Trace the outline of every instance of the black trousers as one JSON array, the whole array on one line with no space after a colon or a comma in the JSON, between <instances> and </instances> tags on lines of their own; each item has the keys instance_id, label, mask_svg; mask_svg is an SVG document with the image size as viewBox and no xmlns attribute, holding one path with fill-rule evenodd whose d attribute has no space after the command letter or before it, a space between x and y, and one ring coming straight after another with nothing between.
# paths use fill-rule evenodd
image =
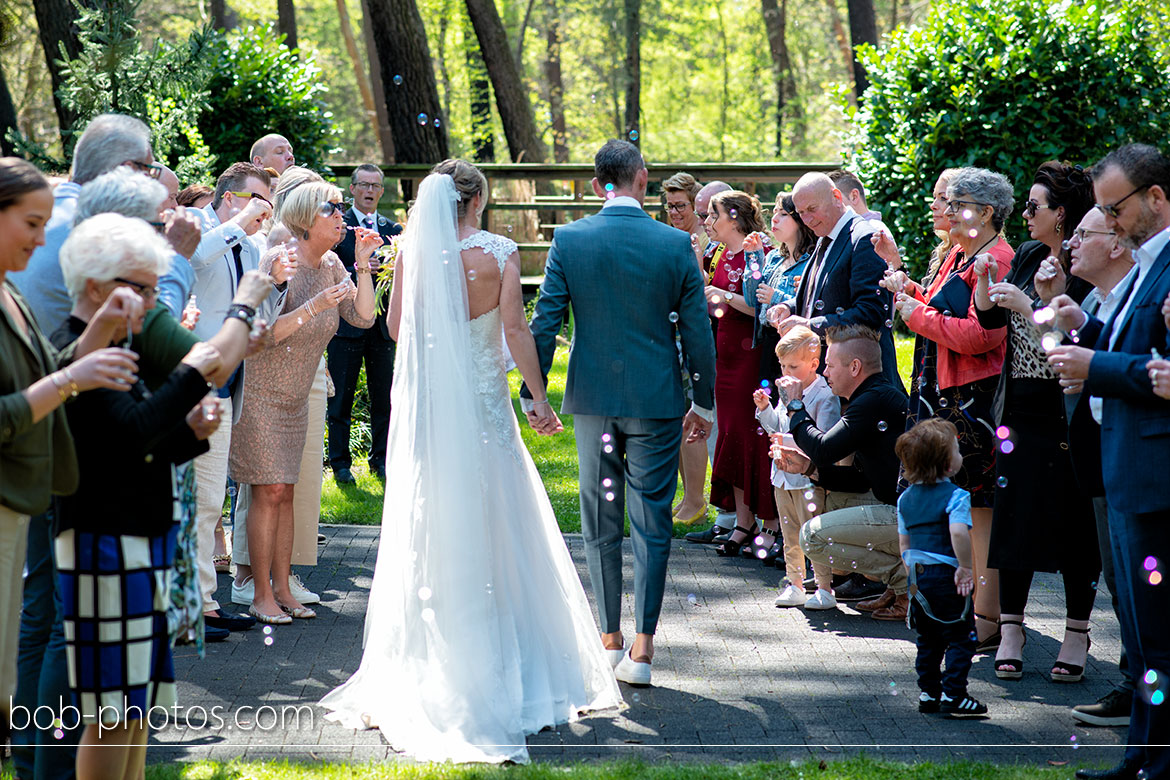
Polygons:
<instances>
[{"instance_id":1,"label":"black trousers","mask_svg":"<svg viewBox=\"0 0 1170 780\"><path fill-rule=\"evenodd\" d=\"M966 598L958 595L954 581L955 567L939 564L916 564L916 583L918 592L929 604L935 619L928 615L916 598L911 600L910 607L911 626L917 631L917 647L916 668L920 690L937 699L942 692L952 699L962 699L967 693L967 682L976 646L973 611L968 610L964 619L951 623L942 623L960 618L966 605ZM940 669L945 659L945 667Z\"/></svg>"},{"instance_id":2,"label":"black trousers","mask_svg":"<svg viewBox=\"0 0 1170 780\"><path fill-rule=\"evenodd\" d=\"M372 443L368 461L371 469L384 469L391 407L391 388L396 342L384 339L375 327L367 330L359 337L335 336L330 342L326 356L328 369L335 386L335 395L327 401L328 455L332 469L351 468L350 441L350 422L354 397L361 366L365 363L369 402Z\"/></svg>"}]
</instances>

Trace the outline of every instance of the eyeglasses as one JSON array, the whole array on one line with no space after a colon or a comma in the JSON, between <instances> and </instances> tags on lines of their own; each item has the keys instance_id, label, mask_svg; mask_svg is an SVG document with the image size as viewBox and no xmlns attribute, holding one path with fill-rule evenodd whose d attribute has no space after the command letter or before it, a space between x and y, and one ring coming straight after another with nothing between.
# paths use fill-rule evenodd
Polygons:
<instances>
[{"instance_id":1,"label":"eyeglasses","mask_svg":"<svg viewBox=\"0 0 1170 780\"><path fill-rule=\"evenodd\" d=\"M978 208L982 208L988 205L983 203L955 199L957 200L950 200L946 202L946 213L955 213L959 211L960 206L965 205L972 206Z\"/></svg>"},{"instance_id":2,"label":"eyeglasses","mask_svg":"<svg viewBox=\"0 0 1170 780\"><path fill-rule=\"evenodd\" d=\"M156 299L160 293L160 288L157 286L152 286L119 277L115 277L112 281L131 287L133 289L144 298L151 299Z\"/></svg>"},{"instance_id":3,"label":"eyeglasses","mask_svg":"<svg viewBox=\"0 0 1170 780\"><path fill-rule=\"evenodd\" d=\"M127 160L124 164L130 166L152 179L159 179L163 170L163 166L157 163L152 163L136 160Z\"/></svg>"},{"instance_id":4,"label":"eyeglasses","mask_svg":"<svg viewBox=\"0 0 1170 780\"><path fill-rule=\"evenodd\" d=\"M382 183L366 182L355 182L351 185L353 189L364 190L380 190L384 189L384 185Z\"/></svg>"},{"instance_id":5,"label":"eyeglasses","mask_svg":"<svg viewBox=\"0 0 1170 780\"><path fill-rule=\"evenodd\" d=\"M330 217L333 213L344 214L345 206L342 202L326 201L320 204L318 208L318 214L323 217Z\"/></svg>"},{"instance_id":6,"label":"eyeglasses","mask_svg":"<svg viewBox=\"0 0 1170 780\"><path fill-rule=\"evenodd\" d=\"M708 216L708 212L698 212L697 210L696 214L699 219L704 221L706 220Z\"/></svg>"},{"instance_id":7,"label":"eyeglasses","mask_svg":"<svg viewBox=\"0 0 1170 780\"><path fill-rule=\"evenodd\" d=\"M1043 205L1032 199L1030 199L1024 203L1023 214L1028 217L1033 216L1041 209L1054 209L1054 207L1050 205Z\"/></svg>"},{"instance_id":8,"label":"eyeglasses","mask_svg":"<svg viewBox=\"0 0 1170 780\"><path fill-rule=\"evenodd\" d=\"M1128 199L1139 192L1152 186L1148 184L1138 187L1122 198L1114 203L1108 205L1096 204L1095 207L1105 215L1114 219L1118 218L1120 211L1118 207Z\"/></svg>"},{"instance_id":9,"label":"eyeglasses","mask_svg":"<svg viewBox=\"0 0 1170 780\"><path fill-rule=\"evenodd\" d=\"M249 199L254 198L262 201L271 206L272 204L269 199L255 192L235 191L228 191L228 194L244 199Z\"/></svg>"},{"instance_id":10,"label":"eyeglasses","mask_svg":"<svg viewBox=\"0 0 1170 780\"><path fill-rule=\"evenodd\" d=\"M688 203L666 203L665 206L666 210L672 212L682 212L692 205Z\"/></svg>"},{"instance_id":11,"label":"eyeglasses","mask_svg":"<svg viewBox=\"0 0 1170 780\"><path fill-rule=\"evenodd\" d=\"M1073 235L1079 244L1083 243L1086 235L1094 235L1116 236L1116 231L1100 231L1083 229L1078 227L1074 230ZM1063 249L1068 250L1073 248L1072 243L1072 238L1063 241L1061 245Z\"/></svg>"}]
</instances>

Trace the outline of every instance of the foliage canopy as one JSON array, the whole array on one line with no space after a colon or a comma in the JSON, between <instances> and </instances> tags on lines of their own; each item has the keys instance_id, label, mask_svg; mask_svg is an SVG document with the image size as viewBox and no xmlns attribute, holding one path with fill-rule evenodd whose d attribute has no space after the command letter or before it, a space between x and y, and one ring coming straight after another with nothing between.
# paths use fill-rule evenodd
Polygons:
<instances>
[{"instance_id":1,"label":"foliage canopy","mask_svg":"<svg viewBox=\"0 0 1170 780\"><path fill-rule=\"evenodd\" d=\"M1148 7L1138 2L1037 4L1032 0L953 0L935 5L921 27L896 29L879 50L867 47L862 54L872 83L853 119L853 133L845 151L853 168L865 174L871 201L886 211L886 221L908 245L907 260L919 274L924 270L933 241L927 209L938 173L949 167L982 166L1005 174L1014 184L1018 202L1023 201L1039 163L1055 158L1089 166L1111 149L1128 142L1162 144L1170 121L1170 69L1166 49L1151 45L1157 23ZM1012 218L1006 229L1013 244L1025 238L1021 221Z\"/></svg>"}]
</instances>

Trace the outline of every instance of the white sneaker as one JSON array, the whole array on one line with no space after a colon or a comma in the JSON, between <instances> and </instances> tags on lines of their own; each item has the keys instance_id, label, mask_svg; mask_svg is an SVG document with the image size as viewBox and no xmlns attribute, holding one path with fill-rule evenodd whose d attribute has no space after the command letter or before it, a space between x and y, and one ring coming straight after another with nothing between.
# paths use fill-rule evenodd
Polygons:
<instances>
[{"instance_id":1,"label":"white sneaker","mask_svg":"<svg viewBox=\"0 0 1170 780\"><path fill-rule=\"evenodd\" d=\"M642 687L650 686L651 680L651 664L647 663L635 662L626 652L614 670L616 679L633 686Z\"/></svg>"},{"instance_id":2,"label":"white sneaker","mask_svg":"<svg viewBox=\"0 0 1170 780\"><path fill-rule=\"evenodd\" d=\"M319 595L307 589L297 574L294 573L289 576L289 588L294 599L303 605L320 603L320 599Z\"/></svg>"},{"instance_id":3,"label":"white sneaker","mask_svg":"<svg viewBox=\"0 0 1170 780\"><path fill-rule=\"evenodd\" d=\"M253 603L254 597L254 579L250 576L244 579L242 586L233 579L231 590L231 601L237 604L249 606Z\"/></svg>"},{"instance_id":4,"label":"white sneaker","mask_svg":"<svg viewBox=\"0 0 1170 780\"><path fill-rule=\"evenodd\" d=\"M815 610L825 610L832 609L837 607L837 601L832 592L819 588L814 594L808 597L804 604L804 609Z\"/></svg>"},{"instance_id":5,"label":"white sneaker","mask_svg":"<svg viewBox=\"0 0 1170 780\"><path fill-rule=\"evenodd\" d=\"M625 656L625 647L617 649L606 649L605 651L611 668L616 668L617 666Z\"/></svg>"},{"instance_id":6,"label":"white sneaker","mask_svg":"<svg viewBox=\"0 0 1170 780\"><path fill-rule=\"evenodd\" d=\"M781 592L774 602L776 607L800 607L805 606L808 598L802 589L789 583Z\"/></svg>"}]
</instances>

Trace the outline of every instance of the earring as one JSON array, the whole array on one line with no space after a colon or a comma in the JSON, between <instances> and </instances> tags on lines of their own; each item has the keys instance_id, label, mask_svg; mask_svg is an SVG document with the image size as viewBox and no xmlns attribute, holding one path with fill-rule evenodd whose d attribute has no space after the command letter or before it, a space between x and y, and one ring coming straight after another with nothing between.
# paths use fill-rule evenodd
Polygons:
<instances>
[{"instance_id":1,"label":"earring","mask_svg":"<svg viewBox=\"0 0 1170 780\"><path fill-rule=\"evenodd\" d=\"M1063 225L1062 221L1058 220L1055 225L1055 229L1058 234L1063 234Z\"/></svg>"}]
</instances>

